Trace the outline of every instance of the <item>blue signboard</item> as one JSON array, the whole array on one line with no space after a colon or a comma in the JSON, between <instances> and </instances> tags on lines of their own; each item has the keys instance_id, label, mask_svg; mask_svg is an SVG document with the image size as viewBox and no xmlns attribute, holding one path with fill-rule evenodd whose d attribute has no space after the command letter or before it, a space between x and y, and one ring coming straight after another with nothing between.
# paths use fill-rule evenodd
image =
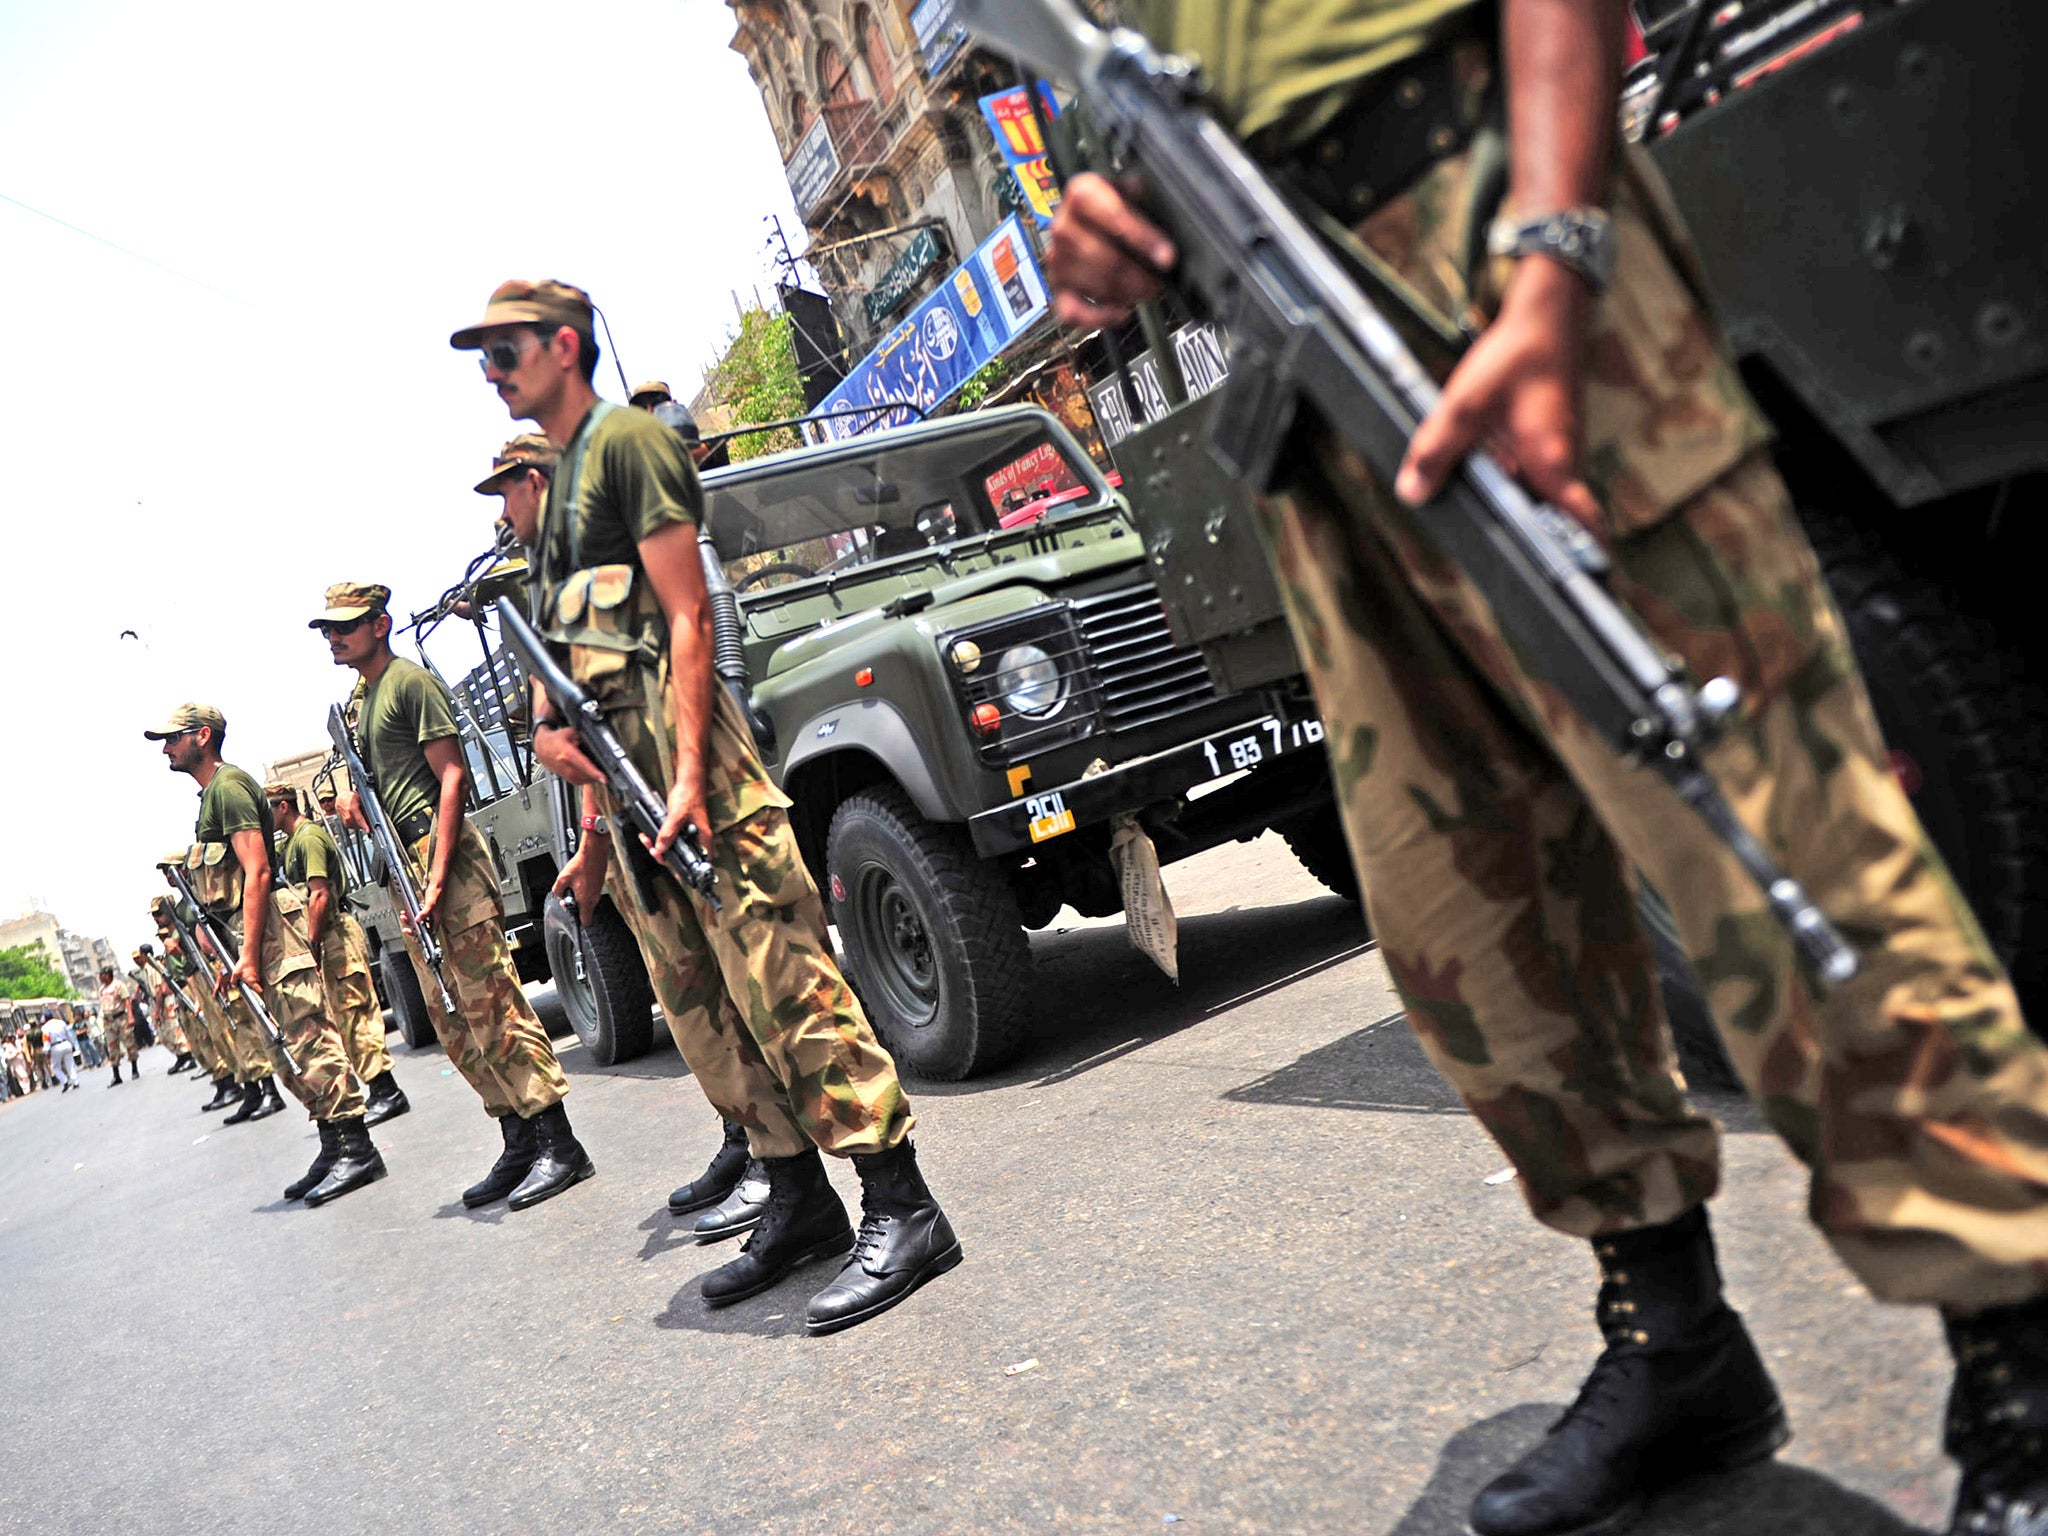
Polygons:
<instances>
[{"instance_id":1,"label":"blue signboard","mask_svg":"<svg viewBox=\"0 0 2048 1536\"><path fill-rule=\"evenodd\" d=\"M822 199L841 167L839 155L829 133L825 117L819 116L801 139L786 167L786 174L799 215L808 216Z\"/></svg>"},{"instance_id":2,"label":"blue signboard","mask_svg":"<svg viewBox=\"0 0 2048 1536\"><path fill-rule=\"evenodd\" d=\"M1045 285L1017 215L1012 215L902 321L890 329L820 405L821 412L905 400L929 411L1048 313ZM818 423L826 436L842 438L916 419L911 411L897 410L870 416L849 416Z\"/></svg>"},{"instance_id":3,"label":"blue signboard","mask_svg":"<svg viewBox=\"0 0 2048 1536\"><path fill-rule=\"evenodd\" d=\"M911 24L920 51L924 57L927 76L936 77L964 44L967 34L956 18L955 0L922 0L911 12Z\"/></svg>"}]
</instances>

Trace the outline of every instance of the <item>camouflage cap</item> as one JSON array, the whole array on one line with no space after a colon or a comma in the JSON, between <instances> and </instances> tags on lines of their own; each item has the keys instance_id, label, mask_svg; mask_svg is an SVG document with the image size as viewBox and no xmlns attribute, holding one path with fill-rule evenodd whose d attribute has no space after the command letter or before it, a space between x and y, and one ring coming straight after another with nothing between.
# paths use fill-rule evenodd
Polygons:
<instances>
[{"instance_id":1,"label":"camouflage cap","mask_svg":"<svg viewBox=\"0 0 2048 1536\"><path fill-rule=\"evenodd\" d=\"M263 784L263 793L267 801L289 800L296 804L296 797L293 787L281 780L273 780Z\"/></svg>"},{"instance_id":2,"label":"camouflage cap","mask_svg":"<svg viewBox=\"0 0 2048 1536\"><path fill-rule=\"evenodd\" d=\"M326 609L320 616L309 622L308 628L317 628L329 622L343 622L386 610L391 594L389 588L380 584L344 582L327 587L324 596Z\"/></svg>"},{"instance_id":3,"label":"camouflage cap","mask_svg":"<svg viewBox=\"0 0 2048 1536\"><path fill-rule=\"evenodd\" d=\"M672 399L672 393L665 381L646 381L634 386L629 396L629 403L638 406L644 398L654 397L660 400Z\"/></svg>"},{"instance_id":4,"label":"camouflage cap","mask_svg":"<svg viewBox=\"0 0 2048 1536\"><path fill-rule=\"evenodd\" d=\"M211 728L217 738L224 730L226 723L223 714L213 706L197 703L185 703L173 710L165 724L153 729L145 729L145 739L159 741L203 727Z\"/></svg>"},{"instance_id":5,"label":"camouflage cap","mask_svg":"<svg viewBox=\"0 0 2048 1536\"><path fill-rule=\"evenodd\" d=\"M478 494L497 494L513 473L526 468L538 468L551 471L560 456L559 449L542 433L522 433L508 440L494 457L492 472L473 487Z\"/></svg>"},{"instance_id":6,"label":"camouflage cap","mask_svg":"<svg viewBox=\"0 0 2048 1536\"><path fill-rule=\"evenodd\" d=\"M570 327L583 336L594 337L591 300L583 290L554 280L529 281L508 279L492 292L482 321L452 333L449 345L458 350L479 348L485 332L500 325L551 324Z\"/></svg>"}]
</instances>

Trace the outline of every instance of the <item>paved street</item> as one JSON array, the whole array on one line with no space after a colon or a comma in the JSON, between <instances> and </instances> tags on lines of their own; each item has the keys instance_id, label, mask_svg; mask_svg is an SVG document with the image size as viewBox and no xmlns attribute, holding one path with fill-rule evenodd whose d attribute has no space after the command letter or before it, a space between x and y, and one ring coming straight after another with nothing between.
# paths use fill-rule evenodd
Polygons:
<instances>
[{"instance_id":1,"label":"paved street","mask_svg":"<svg viewBox=\"0 0 2048 1536\"><path fill-rule=\"evenodd\" d=\"M571 1108L600 1176L533 1212L464 1212L456 1195L495 1155L496 1135L438 1053L400 1053L398 1072L416 1111L378 1131L392 1177L317 1212L278 1200L315 1148L299 1113L226 1129L154 1050L140 1085L110 1092L96 1071L82 1093L0 1106L0 1275L11 1325L0 1348L0 1432L16 1453L0 1513L4 1531L370 1533L1164 1531L1453 1536L1471 1491L1543 1431L1596 1354L1590 1255L1530 1222L1496 1152L1419 1056L1359 921L1267 837L1167 871L1182 923L1178 990L1127 947L1120 926L1064 918L1036 940L1041 1037L1013 1069L989 1081L916 1090L922 1159L966 1246L966 1264L877 1322L825 1340L802 1336L802 1306L829 1266L722 1313L700 1306L695 1280L733 1250L692 1246L665 1214L664 1195L712 1151L717 1125L670 1049L608 1072L570 1048ZM1940 1521L1950 1484L1936 1445L1947 1369L1932 1316L1879 1309L1804 1225L1801 1173L1741 1103L1714 1101L1729 1128L1730 1188L1716 1206L1730 1284L1787 1396L1798 1438L1776 1464L1662 1500L1644 1536L1901 1532Z\"/></svg>"}]
</instances>

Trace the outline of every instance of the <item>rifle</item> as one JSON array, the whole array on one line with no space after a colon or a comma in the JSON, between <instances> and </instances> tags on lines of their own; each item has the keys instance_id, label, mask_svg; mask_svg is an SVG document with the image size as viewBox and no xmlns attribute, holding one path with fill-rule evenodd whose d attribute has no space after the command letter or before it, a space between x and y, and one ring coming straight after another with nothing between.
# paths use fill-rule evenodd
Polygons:
<instances>
[{"instance_id":1,"label":"rifle","mask_svg":"<svg viewBox=\"0 0 2048 1536\"><path fill-rule=\"evenodd\" d=\"M239 960L238 948L227 926L198 900L183 865L169 864L163 866L180 894L197 916L198 940L208 948L224 976L231 976ZM236 985L244 1002L265 1036L274 1054L281 1060L292 1075L304 1079L306 1074L291 1054L282 1032L259 992L244 982L237 981ZM187 947L194 945L194 934L173 902L171 910L174 923ZM195 948L194 955L203 952Z\"/></svg>"},{"instance_id":2,"label":"rifle","mask_svg":"<svg viewBox=\"0 0 2048 1536\"><path fill-rule=\"evenodd\" d=\"M199 1016L200 1012L198 1006L175 977L170 974L168 967L160 964L154 954L148 954L143 961L143 969L152 972L171 990L188 1013Z\"/></svg>"},{"instance_id":3,"label":"rifle","mask_svg":"<svg viewBox=\"0 0 2048 1536\"><path fill-rule=\"evenodd\" d=\"M453 1015L459 1011L445 979L443 949L421 917L421 901L408 854L396 832L352 736L342 706L331 706L328 717L329 734L346 766L375 843L391 875L391 887L424 960L435 981L445 1010Z\"/></svg>"},{"instance_id":4,"label":"rifle","mask_svg":"<svg viewBox=\"0 0 2048 1536\"><path fill-rule=\"evenodd\" d=\"M1179 246L1178 278L1205 302L1231 338L1231 368L1211 420L1210 452L1228 473L1257 490L1274 489L1288 432L1305 406L1390 485L1414 429L1436 404L1438 389L1385 316L1287 199L1202 104L1197 75L1185 61L1163 56L1135 31L1097 29L1067 0L958 0L960 20L986 44L1071 83L1090 112L1144 174L1150 208ZM1488 602L1512 652L1525 658L1599 736L1630 762L1650 765L1702 819L1755 881L1821 988L1841 984L1856 974L1858 958L1826 916L1739 820L1699 760L1739 705L1739 689L1726 677L1695 687L1607 592L1607 554L1585 529L1557 508L1537 503L1489 456L1475 451L1428 509L1424 530Z\"/></svg>"},{"instance_id":5,"label":"rifle","mask_svg":"<svg viewBox=\"0 0 2048 1536\"><path fill-rule=\"evenodd\" d=\"M622 741L605 720L601 707L549 656L543 639L509 599L500 597L495 606L505 644L510 646L530 680L539 682L575 731L584 749L605 776L613 798L628 824L623 842L624 860L636 879L643 881L652 863L649 846L665 822L668 807L632 761ZM687 822L660 863L678 882L701 895L715 912L721 905L715 891L715 868L706 856L695 825Z\"/></svg>"}]
</instances>

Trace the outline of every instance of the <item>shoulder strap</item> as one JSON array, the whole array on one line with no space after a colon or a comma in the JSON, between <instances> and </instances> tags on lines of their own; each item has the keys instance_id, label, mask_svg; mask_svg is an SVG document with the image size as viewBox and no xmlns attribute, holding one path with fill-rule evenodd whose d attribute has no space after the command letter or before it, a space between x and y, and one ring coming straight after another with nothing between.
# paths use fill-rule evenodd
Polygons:
<instances>
[{"instance_id":1,"label":"shoulder strap","mask_svg":"<svg viewBox=\"0 0 2048 1536\"><path fill-rule=\"evenodd\" d=\"M549 516L541 537L544 554L545 579L550 585L564 580L569 573L581 567L578 508L584 459L596 425L617 408L612 402L600 400L589 410L562 459L547 503L550 514L558 510L553 488L560 488L559 516Z\"/></svg>"}]
</instances>

